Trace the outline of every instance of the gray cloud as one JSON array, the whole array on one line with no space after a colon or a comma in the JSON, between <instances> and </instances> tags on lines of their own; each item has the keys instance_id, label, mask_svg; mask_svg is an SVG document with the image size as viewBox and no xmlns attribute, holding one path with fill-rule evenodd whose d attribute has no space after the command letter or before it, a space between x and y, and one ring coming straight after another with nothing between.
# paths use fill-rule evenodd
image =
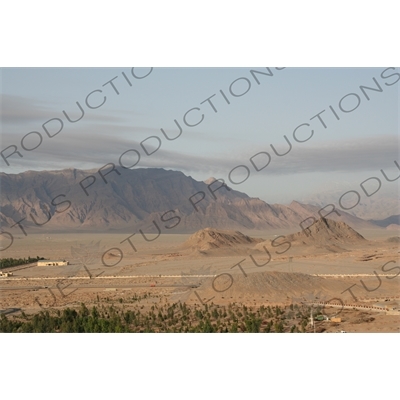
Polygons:
<instances>
[{"instance_id":1,"label":"gray cloud","mask_svg":"<svg viewBox=\"0 0 400 400\"><path fill-rule=\"evenodd\" d=\"M277 156L269 146L261 146L256 150L243 155L243 151L231 151L231 156L224 153L214 157L210 156L208 151L196 155L179 153L160 150L145 161L145 166L162 166L189 171L199 172L206 171L210 174L227 176L232 169L240 165L248 167L251 173L257 173L249 158L261 152L268 153L271 157L270 164L259 172L277 175L284 175L317 172L351 172L369 170L378 170L387 166L393 166L393 160L399 160L399 142L396 136L385 135L357 140L340 141L311 146L293 144L292 150L286 156ZM259 169L263 167L269 159L267 155L262 154L252 159ZM276 146L276 150L281 153L287 152L288 147L287 143L285 148Z\"/></svg>"},{"instance_id":2,"label":"gray cloud","mask_svg":"<svg viewBox=\"0 0 400 400\"><path fill-rule=\"evenodd\" d=\"M64 111L72 118L82 114L75 101L67 104L50 104L46 102L31 98L13 95L3 94L1 97L0 118L3 126L15 130L27 132L40 129L41 125L52 118L60 118L67 124L67 120L63 112ZM85 114L79 124L90 122L99 123L99 122L118 123L129 122L129 118L138 114L132 111L110 110L105 111L103 110L91 110L86 107L83 101L79 101L84 110Z\"/></svg>"},{"instance_id":3,"label":"gray cloud","mask_svg":"<svg viewBox=\"0 0 400 400\"><path fill-rule=\"evenodd\" d=\"M230 154L227 154L226 146L217 146L213 143L196 152L196 146L188 146L188 152L167 150L165 147L166 141L157 129L136 127L126 125L101 124L82 127L79 132L75 131L65 134L61 133L52 139L46 137L38 148L31 152L22 152L23 158L13 155L9 160L11 166L23 170L32 169L36 170L47 169L77 168L79 169L100 167L108 163L118 163L121 154L130 149L134 149L140 152L141 158L136 167L157 167L181 170L182 172L204 174L205 178L211 175L227 178L230 171L238 165L246 165L253 175L256 172L249 159L259 152L267 152L271 157L271 163L259 173L264 174L284 175L315 172L351 172L367 170L378 170L387 166L393 166L393 161L398 160L399 142L397 137L392 135L383 135L355 140L339 141L313 145L294 143L291 151L286 155L280 157L275 154L270 145L253 146L251 151L235 148L235 144L231 142ZM137 133L144 133L159 136L162 142L160 149L150 156L146 155L140 144ZM265 164L268 158L264 153L252 159L260 169ZM283 141L274 145L277 151L283 153L287 151L288 145ZM149 153L154 149L154 140L147 142ZM3 171L9 173L13 169L6 167L2 160ZM129 156L125 155L125 162L129 164ZM125 135L127 131L133 132L130 136ZM8 140L14 135L5 135ZM235 174L240 181L239 174Z\"/></svg>"},{"instance_id":4,"label":"gray cloud","mask_svg":"<svg viewBox=\"0 0 400 400\"><path fill-rule=\"evenodd\" d=\"M2 94L1 98L0 117L2 124L17 124L29 122L33 123L39 121L43 121L44 122L51 117L54 112L51 107L50 107L43 102L29 98L13 95Z\"/></svg>"},{"instance_id":5,"label":"gray cloud","mask_svg":"<svg viewBox=\"0 0 400 400\"><path fill-rule=\"evenodd\" d=\"M398 160L399 152L399 141L397 137L392 135L381 135L372 137L360 139L353 139L345 141L338 141L310 146L295 143L291 152L284 156L278 157L269 146L260 149L259 151L267 151L271 156L272 160L269 166L265 168L269 173L280 174L309 173L307 172L336 172L357 171L379 169L388 164L392 165L394 160ZM277 151L283 153L289 148L286 143L276 147ZM261 167L264 164L260 162Z\"/></svg>"}]
</instances>

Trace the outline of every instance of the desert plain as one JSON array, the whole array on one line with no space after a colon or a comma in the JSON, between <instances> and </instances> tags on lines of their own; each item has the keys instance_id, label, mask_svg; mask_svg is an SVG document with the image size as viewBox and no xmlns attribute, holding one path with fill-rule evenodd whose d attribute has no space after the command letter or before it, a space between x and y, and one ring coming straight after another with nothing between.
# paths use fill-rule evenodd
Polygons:
<instances>
[{"instance_id":1,"label":"desert plain","mask_svg":"<svg viewBox=\"0 0 400 400\"><path fill-rule=\"evenodd\" d=\"M147 242L142 236L123 233L32 233L15 237L13 245L2 253L3 257L23 258L40 256L48 260L66 260L69 264L65 266L39 266L35 263L7 268L13 275L0 278L0 309L9 315L30 314L42 311L78 307L82 302L88 307L104 302L121 306L127 309L132 306L131 298L141 296L141 309L147 310L156 304L185 304L196 307L211 304L223 307L236 303L252 308L280 306L285 307L295 303L319 308L318 312L328 318L314 323L321 332L398 332L400 327L399 231L383 229L361 229L356 232L343 223L320 219L312 228L309 235L300 230L250 231L227 231L210 228L200 230L194 234L147 234ZM340 322L332 323L331 318L340 318Z\"/></svg>"}]
</instances>

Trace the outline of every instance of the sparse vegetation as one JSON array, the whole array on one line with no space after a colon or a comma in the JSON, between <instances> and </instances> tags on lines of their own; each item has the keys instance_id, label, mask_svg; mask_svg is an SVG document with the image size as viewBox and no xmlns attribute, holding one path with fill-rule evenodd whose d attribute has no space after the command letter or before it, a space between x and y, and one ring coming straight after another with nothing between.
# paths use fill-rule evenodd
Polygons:
<instances>
[{"instance_id":1,"label":"sparse vegetation","mask_svg":"<svg viewBox=\"0 0 400 400\"><path fill-rule=\"evenodd\" d=\"M36 258L31 258L30 256L27 258L21 258L17 259L11 258L4 258L0 259L0 269L2 269L16 266L28 264L36 262L40 260L45 260L45 258L37 256Z\"/></svg>"}]
</instances>

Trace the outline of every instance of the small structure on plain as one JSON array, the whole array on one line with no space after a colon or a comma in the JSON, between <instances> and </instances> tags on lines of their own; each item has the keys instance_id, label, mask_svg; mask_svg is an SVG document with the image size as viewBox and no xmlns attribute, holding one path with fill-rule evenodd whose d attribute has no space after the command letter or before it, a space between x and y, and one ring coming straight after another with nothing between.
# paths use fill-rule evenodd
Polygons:
<instances>
[{"instance_id":1,"label":"small structure on plain","mask_svg":"<svg viewBox=\"0 0 400 400\"><path fill-rule=\"evenodd\" d=\"M44 261L39 261L37 262L37 266L64 266L69 265L69 262L64 260L62 261L42 260Z\"/></svg>"}]
</instances>

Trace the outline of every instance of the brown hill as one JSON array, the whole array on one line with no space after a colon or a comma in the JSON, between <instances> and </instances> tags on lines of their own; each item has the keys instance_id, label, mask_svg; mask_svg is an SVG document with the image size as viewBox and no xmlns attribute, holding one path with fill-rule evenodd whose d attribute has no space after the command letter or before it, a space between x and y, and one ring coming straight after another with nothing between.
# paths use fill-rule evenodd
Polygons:
<instances>
[{"instance_id":1,"label":"brown hill","mask_svg":"<svg viewBox=\"0 0 400 400\"><path fill-rule=\"evenodd\" d=\"M399 232L400 228L400 225L398 224L391 224L387 226L386 229L389 230L398 230Z\"/></svg>"},{"instance_id":2,"label":"brown hill","mask_svg":"<svg viewBox=\"0 0 400 400\"><path fill-rule=\"evenodd\" d=\"M367 242L365 238L345 223L343 222L337 222L329 219L321 218L307 229L301 231L297 233L286 236L286 239L295 245L309 245L319 247L324 247L331 251L344 250L340 245L362 244Z\"/></svg>"},{"instance_id":3,"label":"brown hill","mask_svg":"<svg viewBox=\"0 0 400 400\"><path fill-rule=\"evenodd\" d=\"M347 251L342 245L351 245L364 244L368 241L364 237L354 230L344 222L337 222L329 219L321 218L308 228L299 232L285 236L285 241L291 243L291 246L298 247L302 246L303 253L306 253L312 251L320 250L332 252L338 252ZM256 245L254 249L262 251L264 246L270 246L269 240Z\"/></svg>"},{"instance_id":4,"label":"brown hill","mask_svg":"<svg viewBox=\"0 0 400 400\"><path fill-rule=\"evenodd\" d=\"M340 298L345 303L354 303L352 296L348 290L343 293L343 281L336 278L331 279L300 273L292 273L273 271L264 272L250 273L245 277L240 273L232 275L230 278L228 274L222 274L217 278L207 278L196 291L198 296L205 301L211 299L215 302L219 302L221 298L228 302L239 302L251 304L252 301L257 301L263 304L286 303L286 304L313 301L329 301ZM398 283L388 281L386 286L381 288L380 295L384 296L387 294L392 295L398 291ZM376 292L368 294L366 291L365 297L369 296L374 297ZM193 300L198 302L198 297L192 295ZM337 309L328 309L330 313L334 313ZM352 281L349 279L346 284L350 286ZM354 283L358 283L360 279L354 279Z\"/></svg>"},{"instance_id":5,"label":"brown hill","mask_svg":"<svg viewBox=\"0 0 400 400\"><path fill-rule=\"evenodd\" d=\"M234 278L230 278L227 274L223 274L219 277L206 279L197 291L199 296L204 299L209 299L214 297L218 299L222 296L226 299L233 299L229 301L237 301L246 303L246 300L260 300L271 304L276 303L289 303L315 299L322 300L328 300L333 298L343 291L342 286L344 285L338 280L328 280L320 277L299 273L292 273L273 271L266 272L250 273L245 277L241 274L235 274Z\"/></svg>"},{"instance_id":6,"label":"brown hill","mask_svg":"<svg viewBox=\"0 0 400 400\"><path fill-rule=\"evenodd\" d=\"M393 236L395 237L391 237L387 239L386 238L386 242L393 243L400 243L400 237L398 236Z\"/></svg>"},{"instance_id":7,"label":"brown hill","mask_svg":"<svg viewBox=\"0 0 400 400\"><path fill-rule=\"evenodd\" d=\"M189 248L195 251L202 251L231 248L238 248L253 245L262 241L262 239L258 239L247 236L238 231L227 231L210 228L206 228L196 232L192 235L189 238L183 245L184 248Z\"/></svg>"}]
</instances>

